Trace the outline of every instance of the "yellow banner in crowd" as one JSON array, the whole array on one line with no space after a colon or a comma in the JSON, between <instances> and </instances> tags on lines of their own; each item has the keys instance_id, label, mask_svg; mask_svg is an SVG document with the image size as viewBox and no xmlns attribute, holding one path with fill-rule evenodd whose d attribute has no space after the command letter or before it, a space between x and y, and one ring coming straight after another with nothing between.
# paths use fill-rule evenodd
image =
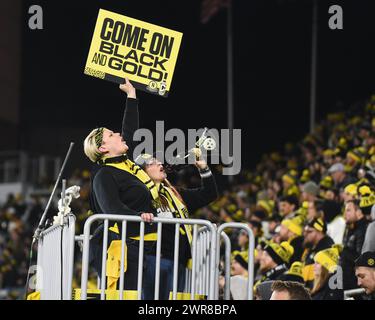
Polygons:
<instances>
[{"instance_id":1,"label":"yellow banner in crowd","mask_svg":"<svg viewBox=\"0 0 375 320\"><path fill-rule=\"evenodd\" d=\"M166 97L170 90L174 70L182 37L182 33L115 13L100 8L84 72L85 74L118 83L124 83L124 78L128 76L135 88Z\"/></svg>"}]
</instances>

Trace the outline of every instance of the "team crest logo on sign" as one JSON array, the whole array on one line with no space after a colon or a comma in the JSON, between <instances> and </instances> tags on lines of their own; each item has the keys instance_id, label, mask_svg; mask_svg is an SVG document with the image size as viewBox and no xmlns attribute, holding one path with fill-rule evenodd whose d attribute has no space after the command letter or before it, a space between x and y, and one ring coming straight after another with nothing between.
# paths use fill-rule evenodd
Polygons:
<instances>
[{"instance_id":1,"label":"team crest logo on sign","mask_svg":"<svg viewBox=\"0 0 375 320\"><path fill-rule=\"evenodd\" d=\"M182 33L115 13L106 10L100 9L84 71L85 74L102 79L121 84L124 83L125 76L130 79L135 88L161 96L167 97L170 92L173 74L182 38Z\"/></svg>"}]
</instances>

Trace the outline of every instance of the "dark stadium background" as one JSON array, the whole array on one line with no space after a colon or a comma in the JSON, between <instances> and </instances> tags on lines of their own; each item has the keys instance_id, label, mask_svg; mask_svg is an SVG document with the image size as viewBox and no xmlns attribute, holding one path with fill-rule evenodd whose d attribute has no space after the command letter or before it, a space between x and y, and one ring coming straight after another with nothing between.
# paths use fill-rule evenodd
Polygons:
<instances>
[{"instance_id":1,"label":"dark stadium background","mask_svg":"<svg viewBox=\"0 0 375 320\"><path fill-rule=\"evenodd\" d=\"M20 18L13 23L21 26L20 86L19 117L14 129L15 135L3 140L2 148L64 156L71 140L76 144L69 167L84 167L89 164L83 153L82 142L88 131L95 126L102 125L119 130L125 97L115 84L83 75L83 71L98 11L102 8L179 31L184 34L172 85L170 96L166 99L138 91L141 102L141 126L155 130L155 120L166 120L166 128L199 128L205 126L221 129L227 127L226 60L226 10L223 9L206 24L200 22L201 1L70 1L24 1L22 5ZM234 127L242 129L243 165L254 165L262 153L282 147L287 140L299 140L309 131L309 101L311 37L311 0L290 1L262 0L233 0L234 64ZM320 1L319 15L318 84L317 119L330 112L347 108L350 104L367 98L374 90L374 1ZM344 12L344 30L329 30L328 25L328 7L333 4L341 4ZM28 7L33 4L42 5L44 17L44 30L30 30L28 26Z\"/></svg>"}]
</instances>

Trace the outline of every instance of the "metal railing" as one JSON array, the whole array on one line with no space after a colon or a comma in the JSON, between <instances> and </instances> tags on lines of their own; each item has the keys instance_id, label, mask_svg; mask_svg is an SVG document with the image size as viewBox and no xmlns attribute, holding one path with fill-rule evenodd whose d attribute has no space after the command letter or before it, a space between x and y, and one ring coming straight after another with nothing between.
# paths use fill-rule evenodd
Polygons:
<instances>
[{"instance_id":1,"label":"metal railing","mask_svg":"<svg viewBox=\"0 0 375 320\"><path fill-rule=\"evenodd\" d=\"M37 279L36 288L40 293L40 300L71 300L72 294L72 286L74 259L75 229L75 216L70 214L62 225L55 225L50 227L41 233L38 242L37 271Z\"/></svg>"},{"instance_id":2,"label":"metal railing","mask_svg":"<svg viewBox=\"0 0 375 320\"><path fill-rule=\"evenodd\" d=\"M189 288L190 297L193 301L197 293L207 292L207 299L212 300L215 298L215 284L216 275L215 271L216 259L216 242L217 236L215 226L208 221L199 219L178 219L154 218L153 223L157 223L156 259L155 282L155 289L154 296L155 300L159 299L160 283L160 258L162 235L162 228L163 224L175 224L175 230L174 265L172 300L177 299L177 286L179 251L180 225L193 225L191 284ZM94 221L104 220L103 242L102 253L102 262L100 294L101 299L105 298L106 265L108 241L108 231L109 221L122 222L121 247L121 252L119 294L119 299L123 300L125 245L127 222L140 222L140 228L137 289L137 297L140 301L142 297L142 289L143 267L144 247L145 223L140 217L136 216L97 214L88 218L84 227L83 242L82 265L81 294L81 300L87 300L87 291L89 264L90 232L92 224ZM209 263L201 257L202 250L209 253ZM198 241L198 226L202 226L206 228L207 232L200 231L200 237ZM202 272L205 272L205 280ZM203 280L207 281L204 286Z\"/></svg>"},{"instance_id":3,"label":"metal railing","mask_svg":"<svg viewBox=\"0 0 375 320\"><path fill-rule=\"evenodd\" d=\"M84 235L75 236L75 215L69 215L69 219L62 225L53 226L42 232L38 244L37 290L41 292L41 300L63 299L68 300L72 299L72 286L74 262L74 241L82 241L82 266L80 299L86 300L88 288L89 258L91 231L92 223L100 221L104 221L101 271L99 276L98 291L102 300L106 298L106 279L109 221L121 222L121 255L118 294L120 300L124 299L124 277L125 246L127 237L127 222L136 222L140 223L139 234L138 272L136 298L141 299L142 293L145 229L145 223L139 216L96 214L87 219L84 226ZM191 269L186 269L186 279L184 293L193 301L197 295L211 300L218 299L218 284L220 256L220 237L224 240L225 248L225 276L224 299L230 300L231 241L224 230L228 228L243 229L249 234L247 299L253 299L254 241L254 236L251 230L246 224L238 223L225 223L218 228L208 220L194 219L179 219L153 218L157 226L155 280L154 299L158 301L160 293L160 272L162 237L163 224L175 224L174 245L172 299L177 300L179 257L180 225L192 225L192 239L191 243L192 257Z\"/></svg>"},{"instance_id":4,"label":"metal railing","mask_svg":"<svg viewBox=\"0 0 375 320\"><path fill-rule=\"evenodd\" d=\"M344 293L344 300L348 300L353 297L365 294L365 289L361 288L357 288L359 289L345 290Z\"/></svg>"},{"instance_id":5,"label":"metal railing","mask_svg":"<svg viewBox=\"0 0 375 320\"><path fill-rule=\"evenodd\" d=\"M231 243L228 236L225 234L224 230L228 228L237 229L244 229L248 234L249 239L248 256L248 268L247 291L247 300L253 300L254 271L254 253L255 241L254 236L252 231L248 225L243 223L230 222L220 225L217 231L217 253L215 271L216 271L215 292L215 299L217 300L219 297L219 278L220 246L220 237L223 237L225 246L225 277L224 298L229 301L230 297L230 269L231 247Z\"/></svg>"}]
</instances>

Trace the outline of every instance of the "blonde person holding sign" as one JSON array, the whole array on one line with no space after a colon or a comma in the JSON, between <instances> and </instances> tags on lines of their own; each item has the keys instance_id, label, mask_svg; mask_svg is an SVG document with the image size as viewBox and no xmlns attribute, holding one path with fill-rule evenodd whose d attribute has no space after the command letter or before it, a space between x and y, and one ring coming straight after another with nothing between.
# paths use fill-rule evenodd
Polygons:
<instances>
[{"instance_id":1,"label":"blonde person holding sign","mask_svg":"<svg viewBox=\"0 0 375 320\"><path fill-rule=\"evenodd\" d=\"M147 173L157 188L159 196L153 203L159 217L177 219L189 218L189 214L213 201L217 198L218 194L216 183L214 178L205 160L201 158L200 149L194 149L196 158L195 165L198 169L201 179L201 187L194 189L186 189L180 188L177 190L167 179L167 175L161 162L149 154L142 154L136 158L135 162ZM173 274L174 260L175 228L175 224L164 224L162 230L159 298L162 300L167 300L173 288ZM185 225L181 225L180 229L179 252L178 279L178 284L177 288L178 292L182 292L185 285L185 269L191 257L191 245L192 237L191 226ZM154 298L155 269L156 265L155 246L152 254L146 254L146 268L144 276L144 299L149 300Z\"/></svg>"},{"instance_id":2,"label":"blonde person holding sign","mask_svg":"<svg viewBox=\"0 0 375 320\"><path fill-rule=\"evenodd\" d=\"M153 184L147 174L135 164L128 156L132 154L135 144L133 140L134 131L139 127L138 102L136 91L127 78L125 83L120 85L120 89L127 94L127 100L123 118L121 134L103 127L97 128L91 131L84 141L84 151L87 157L94 163L91 180L90 207L94 214L111 214L139 216L146 222L152 222L155 211L152 205L152 200L158 197L158 193L151 190ZM128 290L136 290L137 286L139 242L139 223L129 223L127 224L126 253L126 267L124 288ZM121 224L113 223L109 229L108 240L109 244L107 266L107 289L117 289L119 276L118 266L110 264L111 260L119 264L119 245L121 237ZM101 276L102 252L103 222L96 229L90 247L90 263ZM145 253L152 247L156 238L155 225L145 224Z\"/></svg>"}]
</instances>

